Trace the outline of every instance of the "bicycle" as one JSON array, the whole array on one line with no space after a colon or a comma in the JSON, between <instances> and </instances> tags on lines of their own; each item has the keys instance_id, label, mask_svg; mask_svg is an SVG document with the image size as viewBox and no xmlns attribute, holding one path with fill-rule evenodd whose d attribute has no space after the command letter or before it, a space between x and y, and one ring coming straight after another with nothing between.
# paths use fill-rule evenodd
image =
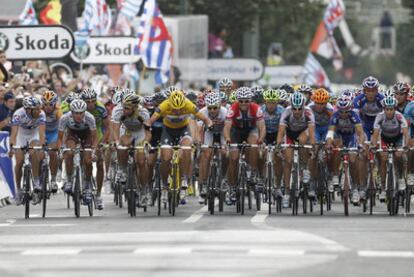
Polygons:
<instances>
[{"instance_id":1,"label":"bicycle","mask_svg":"<svg viewBox=\"0 0 414 277\"><path fill-rule=\"evenodd\" d=\"M49 182L49 163L50 159L48 151L58 151L55 149L45 147L43 148L44 152L44 158L41 162L40 169L41 169L40 180L42 188L41 192L42 208L42 217L45 218L46 214L47 205L47 201L49 200L52 193Z\"/></svg>"},{"instance_id":2,"label":"bicycle","mask_svg":"<svg viewBox=\"0 0 414 277\"><path fill-rule=\"evenodd\" d=\"M32 169L30 161L30 150L36 151L40 151L44 149L43 148L42 146L29 146L29 143L27 143L26 146L19 147L17 146L12 146L12 149L18 150L22 150L24 154L23 165L23 199L22 203L24 203L25 207L25 219L29 219L30 215L30 201L37 197L32 189ZM39 200L35 199L35 203Z\"/></svg>"},{"instance_id":3,"label":"bicycle","mask_svg":"<svg viewBox=\"0 0 414 277\"><path fill-rule=\"evenodd\" d=\"M394 152L406 152L405 148L387 147L385 148L381 148L376 150L376 152L383 152L387 153L386 173L385 182L386 180L387 200L387 207L390 217L398 214L400 202L401 198L403 198L402 192L399 189L399 183L396 174L394 166Z\"/></svg>"},{"instance_id":4,"label":"bicycle","mask_svg":"<svg viewBox=\"0 0 414 277\"><path fill-rule=\"evenodd\" d=\"M312 145L288 144L282 144L281 147L284 148L291 148L294 150L293 155L293 163L291 172L290 185L290 193L291 197L290 198L292 210L292 215L297 215L298 213L299 199L302 191L303 211L305 214L307 211L307 205L308 199L307 186L303 185L300 178L301 171L300 167L299 152L300 149L313 149Z\"/></svg>"},{"instance_id":5,"label":"bicycle","mask_svg":"<svg viewBox=\"0 0 414 277\"><path fill-rule=\"evenodd\" d=\"M340 178L340 184L339 186L342 192L342 196L344 205L344 212L345 216L349 216L349 206L350 196L351 182L350 169L349 163L350 159L349 154L358 152L359 149L355 147L344 147L340 148L333 148L333 150L338 151L340 152L342 161L342 168L343 172L344 173L340 174L344 176L343 180L343 185L341 184L342 178Z\"/></svg>"},{"instance_id":6,"label":"bicycle","mask_svg":"<svg viewBox=\"0 0 414 277\"><path fill-rule=\"evenodd\" d=\"M73 160L73 171L74 173L72 177L73 178L72 183L74 186L72 192L72 197L74 204L74 212L76 217L79 218L80 216L80 209L81 203L87 206L88 210L89 216L93 216L93 208L94 210L93 203L94 203L93 196L93 192L91 201L85 202L82 197L82 193L81 191L83 186L82 181L83 183L83 173L81 159L81 153L90 152L94 150L90 148L84 148L83 150L79 144L73 149L71 148L62 148L62 153L69 151L74 151Z\"/></svg>"},{"instance_id":7,"label":"bicycle","mask_svg":"<svg viewBox=\"0 0 414 277\"><path fill-rule=\"evenodd\" d=\"M192 150L193 148L192 146L170 145L162 145L160 149L172 149L173 153L171 163L171 170L170 174L168 178L169 180L168 203L169 209L169 213L173 216L175 216L176 208L179 202L179 194L178 192L181 187L181 180L179 166L179 150Z\"/></svg>"},{"instance_id":8,"label":"bicycle","mask_svg":"<svg viewBox=\"0 0 414 277\"><path fill-rule=\"evenodd\" d=\"M371 216L373 213L373 208L376 204L376 193L377 189L376 182L376 178L374 177L375 157L375 152L377 152L373 149L370 149L368 156L369 165L368 168L368 175L367 184L368 190L369 208L369 212Z\"/></svg>"},{"instance_id":9,"label":"bicycle","mask_svg":"<svg viewBox=\"0 0 414 277\"><path fill-rule=\"evenodd\" d=\"M219 212L223 211L225 192L222 185L222 167L221 150L225 148L218 143L214 143L213 146L203 145L199 148L204 149L213 149L213 157L210 164L210 168L208 180L207 185L207 194L206 199L208 206L208 210L210 214L214 214L215 204L215 199L218 195L219 205Z\"/></svg>"},{"instance_id":10,"label":"bicycle","mask_svg":"<svg viewBox=\"0 0 414 277\"><path fill-rule=\"evenodd\" d=\"M274 193L274 185L273 185L275 180L274 171L274 165L273 161L274 155L276 148L274 145L267 145L266 148L265 174L264 182L266 190L265 197L266 201L268 204L268 212L269 216L271 213L272 203L272 199L274 200L276 208L277 213L281 212L282 208L282 198L280 197L273 197Z\"/></svg>"},{"instance_id":11,"label":"bicycle","mask_svg":"<svg viewBox=\"0 0 414 277\"><path fill-rule=\"evenodd\" d=\"M320 215L323 215L324 211L324 203L326 203L326 209L327 211L331 210L331 201L332 203L331 193L328 188L328 176L326 158L327 160L326 153L324 149L325 142L320 142L318 145L318 149L316 154L317 164L317 179L315 180L316 184L317 192L317 197L320 207Z\"/></svg>"},{"instance_id":12,"label":"bicycle","mask_svg":"<svg viewBox=\"0 0 414 277\"><path fill-rule=\"evenodd\" d=\"M162 182L160 173L161 171L161 153L159 145L158 147L151 147L151 150L156 150L156 159L153 171L152 190L153 200L153 204L156 200L157 201L157 205L158 211L157 209L157 214L159 217L161 213L162 193ZM164 209L166 209L166 204L168 203L165 203Z\"/></svg>"}]
</instances>

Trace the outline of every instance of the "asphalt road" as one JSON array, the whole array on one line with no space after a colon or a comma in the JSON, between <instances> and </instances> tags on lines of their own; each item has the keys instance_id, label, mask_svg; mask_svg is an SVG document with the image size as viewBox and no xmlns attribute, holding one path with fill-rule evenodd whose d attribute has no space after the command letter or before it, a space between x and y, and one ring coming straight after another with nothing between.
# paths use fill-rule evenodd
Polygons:
<instances>
[{"instance_id":1,"label":"asphalt road","mask_svg":"<svg viewBox=\"0 0 414 277\"><path fill-rule=\"evenodd\" d=\"M289 210L268 216L266 206L261 211L249 210L242 216L237 214L234 206L225 206L225 212L209 215L206 208L199 205L193 197L187 205L179 207L174 218L165 211L158 217L154 208L145 213L140 209L136 218L128 217L126 208L121 209L113 205L111 195L105 195L105 210L96 212L94 217L88 217L86 207L82 207L82 218L75 218L72 209L68 210L63 194L54 195L49 207L46 219L41 218L40 206L32 206L30 219L25 220L23 207L9 206L0 210L0 276L62 277L71 276L198 276L359 276L412 276L414 261L414 214L391 217L387 215L384 204L377 206L374 215L363 214L360 207L351 207L351 215L345 219L341 203L337 201L331 211L322 216L316 213L292 217Z\"/></svg>"}]
</instances>

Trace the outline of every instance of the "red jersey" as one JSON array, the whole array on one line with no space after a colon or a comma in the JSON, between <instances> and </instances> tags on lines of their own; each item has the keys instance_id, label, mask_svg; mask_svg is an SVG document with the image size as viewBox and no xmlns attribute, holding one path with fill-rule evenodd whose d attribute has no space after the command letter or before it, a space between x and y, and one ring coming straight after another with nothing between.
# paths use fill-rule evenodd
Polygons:
<instances>
[{"instance_id":1,"label":"red jersey","mask_svg":"<svg viewBox=\"0 0 414 277\"><path fill-rule=\"evenodd\" d=\"M239 107L239 103L235 101L231 106L228 111L226 118L226 121L232 121L232 126L243 129L256 127L256 122L264 120L263 114L261 110L259 105L255 103L249 103L248 111L242 112Z\"/></svg>"}]
</instances>

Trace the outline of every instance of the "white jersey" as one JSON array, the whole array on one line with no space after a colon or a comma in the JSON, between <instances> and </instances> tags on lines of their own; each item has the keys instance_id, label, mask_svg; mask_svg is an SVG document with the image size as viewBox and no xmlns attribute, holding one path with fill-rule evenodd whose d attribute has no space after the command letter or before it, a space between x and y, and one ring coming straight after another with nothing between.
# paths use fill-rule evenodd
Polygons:
<instances>
[{"instance_id":1,"label":"white jersey","mask_svg":"<svg viewBox=\"0 0 414 277\"><path fill-rule=\"evenodd\" d=\"M140 106L136 109L136 110L134 114L130 116L124 116L123 109L119 110L118 108L115 112L114 108L112 115L112 120L113 122L118 124L122 124L122 127L131 132L136 132L143 128L143 123L146 121L150 118L148 110Z\"/></svg>"},{"instance_id":2,"label":"white jersey","mask_svg":"<svg viewBox=\"0 0 414 277\"><path fill-rule=\"evenodd\" d=\"M35 119L30 116L32 115L27 114L27 113L24 107L22 107L14 112L12 119L12 126L18 126L23 129L27 130L31 130L36 129L41 125L45 125L46 123L46 116L44 112L45 111L41 111L39 117Z\"/></svg>"},{"instance_id":3,"label":"white jersey","mask_svg":"<svg viewBox=\"0 0 414 277\"><path fill-rule=\"evenodd\" d=\"M205 107L200 110L200 113L212 120L214 128L213 128L212 132L215 133L221 133L223 130L226 117L228 111L225 107L221 106L218 115L214 118L212 118L209 114L208 109L209 108ZM201 120L200 123L202 124Z\"/></svg>"},{"instance_id":4,"label":"white jersey","mask_svg":"<svg viewBox=\"0 0 414 277\"><path fill-rule=\"evenodd\" d=\"M83 119L80 123L75 121L73 117L72 112L69 112L63 115L60 120L59 126L58 130L63 132L67 129L77 132L89 130L96 130L96 122L94 116L90 113L86 111Z\"/></svg>"},{"instance_id":5,"label":"white jersey","mask_svg":"<svg viewBox=\"0 0 414 277\"><path fill-rule=\"evenodd\" d=\"M122 104L119 104L115 106L112 111L111 117L111 121L114 122L114 117L118 115L120 111L121 113L123 110Z\"/></svg>"}]
</instances>

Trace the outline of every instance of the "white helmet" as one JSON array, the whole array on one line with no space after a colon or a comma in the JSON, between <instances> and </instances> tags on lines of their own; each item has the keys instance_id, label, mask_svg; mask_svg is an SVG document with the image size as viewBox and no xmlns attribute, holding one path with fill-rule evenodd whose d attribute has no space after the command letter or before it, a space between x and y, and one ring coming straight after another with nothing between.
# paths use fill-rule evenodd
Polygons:
<instances>
[{"instance_id":1,"label":"white helmet","mask_svg":"<svg viewBox=\"0 0 414 277\"><path fill-rule=\"evenodd\" d=\"M249 99L249 101L252 97L252 93L250 88L248 87L239 87L236 92L236 96L237 100L244 99Z\"/></svg>"},{"instance_id":2,"label":"white helmet","mask_svg":"<svg viewBox=\"0 0 414 277\"><path fill-rule=\"evenodd\" d=\"M72 112L79 113L85 112L87 108L87 106L86 102L80 99L76 99L72 101L70 105L70 109Z\"/></svg>"},{"instance_id":3,"label":"white helmet","mask_svg":"<svg viewBox=\"0 0 414 277\"><path fill-rule=\"evenodd\" d=\"M205 97L205 105L208 106L217 106L221 104L221 100L220 95L218 92L210 92L212 93L208 93Z\"/></svg>"}]
</instances>

